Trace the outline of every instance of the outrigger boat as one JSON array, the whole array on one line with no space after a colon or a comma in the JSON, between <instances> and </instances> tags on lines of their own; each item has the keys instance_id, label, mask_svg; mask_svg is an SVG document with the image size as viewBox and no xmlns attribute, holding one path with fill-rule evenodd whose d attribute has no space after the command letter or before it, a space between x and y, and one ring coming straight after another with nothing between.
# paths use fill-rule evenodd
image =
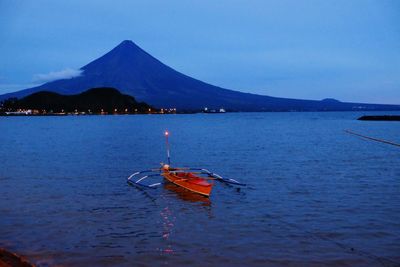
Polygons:
<instances>
[{"instance_id":1,"label":"outrigger boat","mask_svg":"<svg viewBox=\"0 0 400 267\"><path fill-rule=\"evenodd\" d=\"M160 182L148 184L144 181L151 177L162 176L169 182L193 192L204 196L209 197L215 180L223 183L241 186L245 186L246 185L230 178L225 178L204 168L180 168L172 167L170 161L170 154L168 138L169 136L169 132L165 131L168 164L161 163L161 167L159 168L152 169L135 172L128 177L128 183L134 185L147 188L154 188L162 184Z\"/></svg>"}]
</instances>

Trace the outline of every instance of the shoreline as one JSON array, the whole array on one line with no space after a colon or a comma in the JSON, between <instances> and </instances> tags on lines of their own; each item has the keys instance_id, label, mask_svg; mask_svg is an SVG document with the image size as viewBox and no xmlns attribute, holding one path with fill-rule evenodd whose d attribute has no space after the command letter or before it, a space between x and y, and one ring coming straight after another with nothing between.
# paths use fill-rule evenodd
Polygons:
<instances>
[{"instance_id":1,"label":"shoreline","mask_svg":"<svg viewBox=\"0 0 400 267\"><path fill-rule=\"evenodd\" d=\"M349 112L388 112L386 113L395 112L399 112L400 110L377 110L373 111L363 110L309 110L297 110L299 111L291 110L278 110L276 111L238 111L216 112L192 111L185 111L170 113L114 113L61 113L50 113L28 114L23 113L19 114L6 114L0 111L0 117L44 117L49 116L54 117L77 116L106 116L137 115L176 115L199 114L216 114L239 113L314 113ZM399 116L399 115L388 114L384 115L365 115L356 119L359 120L367 120L365 119L360 119L363 117L397 117L397 121ZM387 119L374 119L377 120L382 120L389 121ZM389 119L390 120L394 119Z\"/></svg>"},{"instance_id":2,"label":"shoreline","mask_svg":"<svg viewBox=\"0 0 400 267\"><path fill-rule=\"evenodd\" d=\"M34 267L36 266L32 264L26 259L24 257L9 251L3 248L0 248L0 267Z\"/></svg>"}]
</instances>

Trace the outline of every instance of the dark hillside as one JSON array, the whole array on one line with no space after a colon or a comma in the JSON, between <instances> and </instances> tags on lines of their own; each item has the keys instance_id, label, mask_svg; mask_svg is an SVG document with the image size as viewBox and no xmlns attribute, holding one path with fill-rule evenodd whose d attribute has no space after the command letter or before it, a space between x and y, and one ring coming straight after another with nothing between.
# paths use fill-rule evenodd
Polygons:
<instances>
[{"instance_id":1,"label":"dark hillside","mask_svg":"<svg viewBox=\"0 0 400 267\"><path fill-rule=\"evenodd\" d=\"M117 90L113 88L94 88L76 95L63 95L53 92L43 91L34 93L19 100L5 102L5 108L14 110L19 109L27 109L44 110L56 112L74 112L75 110L87 112L89 110L94 113L106 112L111 113L115 112L115 108L118 111L125 111L134 112L135 108L139 112L146 112L151 107L145 103L139 103L131 96L122 94Z\"/></svg>"}]
</instances>

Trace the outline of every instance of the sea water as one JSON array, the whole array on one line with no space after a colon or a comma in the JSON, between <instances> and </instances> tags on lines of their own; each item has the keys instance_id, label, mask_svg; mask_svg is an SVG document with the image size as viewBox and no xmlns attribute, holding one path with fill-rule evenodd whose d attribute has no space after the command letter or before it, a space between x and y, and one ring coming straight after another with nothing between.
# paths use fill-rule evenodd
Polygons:
<instances>
[{"instance_id":1,"label":"sea water","mask_svg":"<svg viewBox=\"0 0 400 267\"><path fill-rule=\"evenodd\" d=\"M345 133L345 128L369 136L400 143L400 122L356 121L358 117L368 113L354 112L294 113L250 113L155 115L37 117L0 117L0 246L22 254L40 266L335 266L397 266L400 262L400 148L359 138ZM170 133L171 157L172 165L206 168L221 175L248 184L241 188L216 182L209 200L166 183L156 189L143 190L127 184L126 178L134 171L159 167L160 162L166 162L165 138L163 133L167 128ZM156 177L151 181L158 182L163 180Z\"/></svg>"}]
</instances>

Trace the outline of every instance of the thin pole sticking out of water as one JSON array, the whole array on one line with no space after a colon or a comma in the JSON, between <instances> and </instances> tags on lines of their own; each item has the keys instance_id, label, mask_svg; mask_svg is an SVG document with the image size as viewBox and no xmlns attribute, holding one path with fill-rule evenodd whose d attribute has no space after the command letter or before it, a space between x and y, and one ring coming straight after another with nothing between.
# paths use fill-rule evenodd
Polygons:
<instances>
[{"instance_id":1,"label":"thin pole sticking out of water","mask_svg":"<svg viewBox=\"0 0 400 267\"><path fill-rule=\"evenodd\" d=\"M166 140L167 155L168 165L170 165L170 151L168 139L169 133L167 129L164 134L165 134Z\"/></svg>"},{"instance_id":2,"label":"thin pole sticking out of water","mask_svg":"<svg viewBox=\"0 0 400 267\"><path fill-rule=\"evenodd\" d=\"M400 147L400 144L395 143L390 141L388 141L381 139L371 137L356 133L349 130L343 130L347 133L361 137L367 139L379 142L388 144Z\"/></svg>"}]
</instances>

